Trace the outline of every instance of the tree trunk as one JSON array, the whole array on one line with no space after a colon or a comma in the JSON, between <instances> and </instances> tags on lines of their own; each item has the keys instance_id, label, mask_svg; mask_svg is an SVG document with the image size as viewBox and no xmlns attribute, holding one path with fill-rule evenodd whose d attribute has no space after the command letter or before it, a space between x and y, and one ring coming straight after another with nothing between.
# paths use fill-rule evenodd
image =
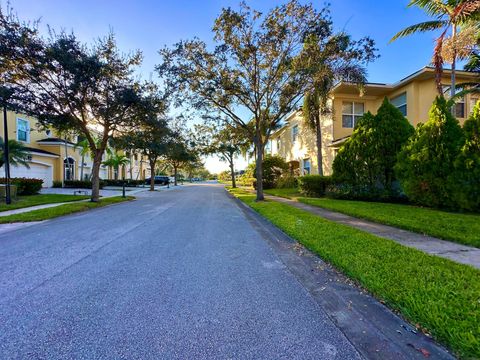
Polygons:
<instances>
[{"instance_id":1,"label":"tree trunk","mask_svg":"<svg viewBox=\"0 0 480 360\"><path fill-rule=\"evenodd\" d=\"M452 57L451 74L451 84L450 95L452 99L455 95L456 91L455 87L456 85L456 56L457 56L455 40L456 42L456 25L452 25L452 37L454 44ZM456 114L456 108L455 104L453 104L451 110L452 115L455 116Z\"/></svg>"},{"instance_id":2,"label":"tree trunk","mask_svg":"<svg viewBox=\"0 0 480 360\"><path fill-rule=\"evenodd\" d=\"M256 154L257 155L256 160L256 201L264 201L263 184L263 148L262 144L261 135L258 130L255 140Z\"/></svg>"},{"instance_id":3,"label":"tree trunk","mask_svg":"<svg viewBox=\"0 0 480 360\"><path fill-rule=\"evenodd\" d=\"M174 167L174 186L175 186L179 185L177 183L177 171L178 169L176 165L172 166Z\"/></svg>"},{"instance_id":4,"label":"tree trunk","mask_svg":"<svg viewBox=\"0 0 480 360\"><path fill-rule=\"evenodd\" d=\"M318 175L323 176L323 164L322 143L322 132L320 119L320 115L318 112L317 117L315 122L316 134L317 158Z\"/></svg>"},{"instance_id":5,"label":"tree trunk","mask_svg":"<svg viewBox=\"0 0 480 360\"><path fill-rule=\"evenodd\" d=\"M155 190L154 185L155 187L155 175L154 177L155 163L157 161L154 161L150 160L150 169L151 173L150 180L150 191L154 191Z\"/></svg>"},{"instance_id":6,"label":"tree trunk","mask_svg":"<svg viewBox=\"0 0 480 360\"><path fill-rule=\"evenodd\" d=\"M236 180L235 176L234 165L233 158L230 158L230 164L231 174L232 188L236 188Z\"/></svg>"},{"instance_id":7,"label":"tree trunk","mask_svg":"<svg viewBox=\"0 0 480 360\"><path fill-rule=\"evenodd\" d=\"M100 197L99 191L100 189L100 182L99 173L102 160L103 151L99 149L98 148L95 152L92 170L92 178L91 176L92 186L91 201L94 202L98 202Z\"/></svg>"},{"instance_id":8,"label":"tree trunk","mask_svg":"<svg viewBox=\"0 0 480 360\"><path fill-rule=\"evenodd\" d=\"M80 180L82 181L84 180L83 176L84 170L84 161L85 157L86 156L82 155L81 162L82 162L81 165L80 176Z\"/></svg>"}]
</instances>

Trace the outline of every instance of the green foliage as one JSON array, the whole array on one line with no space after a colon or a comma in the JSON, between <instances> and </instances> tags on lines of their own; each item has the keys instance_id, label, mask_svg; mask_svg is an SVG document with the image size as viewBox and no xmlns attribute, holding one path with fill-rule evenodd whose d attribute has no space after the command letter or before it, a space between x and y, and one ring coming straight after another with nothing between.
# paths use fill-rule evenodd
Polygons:
<instances>
[{"instance_id":1,"label":"green foliage","mask_svg":"<svg viewBox=\"0 0 480 360\"><path fill-rule=\"evenodd\" d=\"M28 158L30 153L26 147L21 143L15 140L11 139L8 141L9 159L10 166L17 166L22 165L29 168ZM5 162L4 149L5 144L2 138L0 136L0 167L4 167L3 166Z\"/></svg>"},{"instance_id":2,"label":"green foliage","mask_svg":"<svg viewBox=\"0 0 480 360\"><path fill-rule=\"evenodd\" d=\"M340 149L333 163L333 172L337 185L330 188L330 193L334 196L368 198L374 199L378 198L385 199L399 197L399 192L395 185L396 181L394 170L398 154L403 146L415 131L398 109L385 98L376 115L367 112L356 125L353 134Z\"/></svg>"},{"instance_id":3,"label":"green foliage","mask_svg":"<svg viewBox=\"0 0 480 360\"><path fill-rule=\"evenodd\" d=\"M126 187L134 187L139 186L144 184L146 182L143 180L139 180L127 179L123 180L119 179L118 180L108 179L104 179L101 181L103 186L114 186L119 187L123 186L124 183Z\"/></svg>"},{"instance_id":4,"label":"green foliage","mask_svg":"<svg viewBox=\"0 0 480 360\"><path fill-rule=\"evenodd\" d=\"M87 180L67 180L65 181L64 182L64 187L67 188L78 188L91 189L92 187L92 182ZM99 188L102 189L104 185L104 183L102 179L99 184Z\"/></svg>"},{"instance_id":5,"label":"green foliage","mask_svg":"<svg viewBox=\"0 0 480 360\"><path fill-rule=\"evenodd\" d=\"M287 173L282 175L281 175L277 182L276 188L286 189L287 188L296 188L298 185L298 179L294 175Z\"/></svg>"},{"instance_id":6,"label":"green foliage","mask_svg":"<svg viewBox=\"0 0 480 360\"><path fill-rule=\"evenodd\" d=\"M231 179L231 172L227 170L223 171L218 174L218 180L224 182L229 182Z\"/></svg>"},{"instance_id":7,"label":"green foliage","mask_svg":"<svg viewBox=\"0 0 480 360\"><path fill-rule=\"evenodd\" d=\"M288 171L289 167L285 160L281 156L275 155L266 155L263 161L263 188L268 189L275 188L279 179L283 175ZM255 180L254 187L256 183Z\"/></svg>"},{"instance_id":8,"label":"green foliage","mask_svg":"<svg viewBox=\"0 0 480 360\"><path fill-rule=\"evenodd\" d=\"M51 187L56 188L62 188L62 181L53 181L53 186Z\"/></svg>"},{"instance_id":9,"label":"green foliage","mask_svg":"<svg viewBox=\"0 0 480 360\"><path fill-rule=\"evenodd\" d=\"M285 204L270 201L266 202L255 202L253 195L237 190L230 191L282 230L351 278L357 281L372 294L383 301L388 306L398 311L412 323L417 324L431 333L434 338L448 346L463 358L480 358L480 316L478 298L480 291L480 271L469 266L456 263L442 258L429 255L422 252L353 228L326 220L320 217Z\"/></svg>"},{"instance_id":10,"label":"green foliage","mask_svg":"<svg viewBox=\"0 0 480 360\"><path fill-rule=\"evenodd\" d=\"M471 211L480 211L480 101L475 107L473 113L469 119L465 121L463 128L465 136L465 141L455 162L455 171L449 178L450 183L454 182L453 194L457 207Z\"/></svg>"},{"instance_id":11,"label":"green foliage","mask_svg":"<svg viewBox=\"0 0 480 360\"><path fill-rule=\"evenodd\" d=\"M324 196L328 185L332 184L332 178L329 176L311 175L307 175L298 178L299 188L301 193L308 196L319 197Z\"/></svg>"},{"instance_id":12,"label":"green foliage","mask_svg":"<svg viewBox=\"0 0 480 360\"><path fill-rule=\"evenodd\" d=\"M17 195L33 195L38 193L42 189L43 180L39 179L29 178L11 178L10 183L17 186ZM5 184L5 178L1 178L0 183Z\"/></svg>"},{"instance_id":13,"label":"green foliage","mask_svg":"<svg viewBox=\"0 0 480 360\"><path fill-rule=\"evenodd\" d=\"M458 184L446 180L455 172L454 162L460 152L464 137L463 132L458 122L451 114L446 101L443 97L437 97L432 106L429 113L429 120L423 124L419 124L414 134L399 154L397 165L395 169L403 190L410 200L415 203L427 206L440 207L456 207L453 195Z\"/></svg>"},{"instance_id":14,"label":"green foliage","mask_svg":"<svg viewBox=\"0 0 480 360\"><path fill-rule=\"evenodd\" d=\"M74 201L88 199L89 196L74 195L60 194L35 194L37 195L18 196L12 203L8 205L4 203L0 203L0 211L4 211L23 208L46 204L49 204Z\"/></svg>"}]
</instances>

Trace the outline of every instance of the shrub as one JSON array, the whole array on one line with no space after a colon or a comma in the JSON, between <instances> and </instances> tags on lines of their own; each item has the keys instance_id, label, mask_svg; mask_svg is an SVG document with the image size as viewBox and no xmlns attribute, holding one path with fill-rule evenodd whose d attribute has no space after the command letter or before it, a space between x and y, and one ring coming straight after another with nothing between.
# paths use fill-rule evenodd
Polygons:
<instances>
[{"instance_id":1,"label":"shrub","mask_svg":"<svg viewBox=\"0 0 480 360\"><path fill-rule=\"evenodd\" d=\"M398 181L392 184L392 189L388 190L379 188L372 188L368 186L354 185L347 183L337 183L333 180L332 184L328 185L326 189L325 195L330 198L338 199L351 200L376 201L383 202L407 202L408 200L404 193L401 192Z\"/></svg>"},{"instance_id":2,"label":"shrub","mask_svg":"<svg viewBox=\"0 0 480 360\"><path fill-rule=\"evenodd\" d=\"M64 181L64 187L67 188L81 188L90 189L92 188L92 184L91 181L85 180L68 180ZM99 186L100 184L100 189L102 189L104 185L104 180L101 180Z\"/></svg>"},{"instance_id":3,"label":"shrub","mask_svg":"<svg viewBox=\"0 0 480 360\"><path fill-rule=\"evenodd\" d=\"M263 170L262 168L263 176L263 188L268 189L275 188L280 177L288 171L289 167L285 160L281 156L275 155L266 155L263 161ZM256 179L252 185L256 188Z\"/></svg>"},{"instance_id":4,"label":"shrub","mask_svg":"<svg viewBox=\"0 0 480 360\"><path fill-rule=\"evenodd\" d=\"M453 198L457 184L447 180L454 171L454 162L460 152L464 137L463 132L458 122L451 114L446 100L442 97L437 97L432 106L429 113L429 119L426 123L417 125L415 133L399 154L397 165L395 169L403 190L411 201L424 206L441 207L455 207L455 202Z\"/></svg>"},{"instance_id":5,"label":"shrub","mask_svg":"<svg viewBox=\"0 0 480 360\"><path fill-rule=\"evenodd\" d=\"M107 180L102 180L104 186L123 186L124 182L126 187L133 187L141 185L142 185L146 182L143 180L133 180L131 179L119 180L105 179Z\"/></svg>"},{"instance_id":6,"label":"shrub","mask_svg":"<svg viewBox=\"0 0 480 360\"><path fill-rule=\"evenodd\" d=\"M475 107L472 116L465 122L463 127L465 136L465 141L455 162L455 172L450 176L449 181L453 183L454 199L459 208L471 211L480 211L480 101Z\"/></svg>"},{"instance_id":7,"label":"shrub","mask_svg":"<svg viewBox=\"0 0 480 360\"><path fill-rule=\"evenodd\" d=\"M9 183L16 185L17 189L17 195L32 195L36 194L40 191L42 187L43 181L42 179L27 178L11 178ZM0 183L5 184L5 178L0 179Z\"/></svg>"},{"instance_id":8,"label":"shrub","mask_svg":"<svg viewBox=\"0 0 480 360\"><path fill-rule=\"evenodd\" d=\"M395 181L394 170L398 154L402 147L413 133L414 129L400 111L385 98L376 115L367 112L360 120L356 126L352 135L341 148L333 164L334 177L338 183L343 185L339 188L349 189L347 193L350 198L355 198L357 192L359 198L368 197L374 199L377 194L382 194L382 198L390 192L392 198L397 195L394 188ZM340 194L344 190L339 190Z\"/></svg>"},{"instance_id":9,"label":"shrub","mask_svg":"<svg viewBox=\"0 0 480 360\"><path fill-rule=\"evenodd\" d=\"M277 182L276 188L297 188L298 186L298 182L297 177L294 176L290 174L285 174L281 175Z\"/></svg>"},{"instance_id":10,"label":"shrub","mask_svg":"<svg viewBox=\"0 0 480 360\"><path fill-rule=\"evenodd\" d=\"M329 186L332 182L332 177L328 176L312 175L307 175L298 178L299 188L301 193L307 195L307 196L320 197L325 195L328 184Z\"/></svg>"},{"instance_id":11,"label":"shrub","mask_svg":"<svg viewBox=\"0 0 480 360\"><path fill-rule=\"evenodd\" d=\"M62 181L53 181L53 186L51 187L56 188L62 188Z\"/></svg>"}]
</instances>

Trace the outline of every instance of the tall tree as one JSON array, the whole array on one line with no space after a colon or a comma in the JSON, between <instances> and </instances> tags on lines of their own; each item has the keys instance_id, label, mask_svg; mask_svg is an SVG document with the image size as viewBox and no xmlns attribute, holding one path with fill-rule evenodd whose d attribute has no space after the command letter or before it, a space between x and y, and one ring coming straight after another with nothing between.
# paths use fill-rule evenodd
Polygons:
<instances>
[{"instance_id":1,"label":"tall tree","mask_svg":"<svg viewBox=\"0 0 480 360\"><path fill-rule=\"evenodd\" d=\"M206 124L198 125L194 128L196 132L195 136L196 142L199 149L204 155L217 155L223 161L227 162L230 168L232 187L236 189L235 168L235 159L241 152L245 145L249 142L245 135L245 131L240 128L232 126L231 123L221 121L215 124Z\"/></svg>"},{"instance_id":2,"label":"tall tree","mask_svg":"<svg viewBox=\"0 0 480 360\"><path fill-rule=\"evenodd\" d=\"M198 160L198 156L189 145L188 142L183 135L175 131L167 145L166 154L165 152L164 158L167 164L173 169L174 175L174 185L177 186L178 184L178 174L179 170L189 163L194 162Z\"/></svg>"},{"instance_id":3,"label":"tall tree","mask_svg":"<svg viewBox=\"0 0 480 360\"><path fill-rule=\"evenodd\" d=\"M42 125L59 129L70 129L86 137L93 155L92 182L92 201L99 201L99 171L108 141L119 129L132 123L136 117L140 85L132 80L134 68L141 63L141 53L124 55L119 52L113 33L101 40L91 47L87 47L78 41L73 34L53 34L47 39L39 37L33 30L27 33L28 41L24 38L25 34L17 19L2 13L0 17L0 36L9 46L0 46L0 56L6 64L5 81L14 91L12 98L13 104L27 114L37 117ZM100 135L97 142L95 137L99 131Z\"/></svg>"},{"instance_id":4,"label":"tall tree","mask_svg":"<svg viewBox=\"0 0 480 360\"><path fill-rule=\"evenodd\" d=\"M442 54L443 47L450 33L451 53L450 57L451 69L451 83L450 96L453 98L456 92L456 62L458 54L458 50L457 43L459 27L473 21L478 21L480 13L480 1L476 0L411 0L408 6L417 6L423 9L430 16L435 19L410 26L397 33L390 41L395 41L396 39L420 32L424 32L440 30L441 32L435 43L433 58L433 62L436 69L436 81L438 94L443 96L442 78L443 66L445 60Z\"/></svg>"},{"instance_id":5,"label":"tall tree","mask_svg":"<svg viewBox=\"0 0 480 360\"><path fill-rule=\"evenodd\" d=\"M354 41L346 32L334 33L333 24L330 20L326 19L313 33L306 36L302 53L300 57L299 66L307 75L310 86L304 97L302 113L306 125L315 132L316 138L318 173L323 176L322 135L322 118L331 114L331 110L328 104L332 88L340 81L345 81L357 84L360 91L366 80L366 65L377 57L374 41L367 37Z\"/></svg>"},{"instance_id":6,"label":"tall tree","mask_svg":"<svg viewBox=\"0 0 480 360\"><path fill-rule=\"evenodd\" d=\"M198 39L178 43L171 49L161 49L162 62L157 68L166 83L182 92L182 97L188 99L195 109L210 111L214 109L218 111L234 124L243 128L249 132L256 150L257 166L257 200L264 200L262 181L262 164L265 146L273 129L297 106L308 86L304 73L296 71L295 62L301 50L305 34L310 32L321 22L326 15L324 11L318 12L311 4L303 5L297 0L292 0L287 3L276 7L264 14L250 8L245 3L241 3L239 10L224 8L213 25L213 39L215 46L212 50L208 49L206 43ZM251 120L254 126L247 126Z\"/></svg>"},{"instance_id":7,"label":"tall tree","mask_svg":"<svg viewBox=\"0 0 480 360\"><path fill-rule=\"evenodd\" d=\"M166 105L164 100L161 96L155 95L150 95L145 98L143 110L140 113L140 118L137 125L130 129L116 139L115 143L125 149L130 149L133 151L138 151L148 158L151 173L150 180L150 191L154 191L156 166L158 160L167 154L168 147L172 139L172 133L164 116Z\"/></svg>"}]
</instances>

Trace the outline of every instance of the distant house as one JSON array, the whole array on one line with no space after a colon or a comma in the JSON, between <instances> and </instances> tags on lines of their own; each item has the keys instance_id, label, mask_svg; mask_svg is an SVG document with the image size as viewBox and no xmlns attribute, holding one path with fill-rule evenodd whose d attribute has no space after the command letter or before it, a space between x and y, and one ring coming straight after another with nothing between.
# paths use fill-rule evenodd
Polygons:
<instances>
[{"instance_id":1,"label":"distant house","mask_svg":"<svg viewBox=\"0 0 480 360\"><path fill-rule=\"evenodd\" d=\"M405 115L412 125L427 121L429 110L437 94L434 69L430 67L425 67L394 84L367 83L361 95L356 85L349 83L342 82L336 85L331 93L330 100L331 114L322 118L322 137L323 171L325 175L331 174L333 161L339 148L351 134L355 125L365 112L369 111L375 114L385 96ZM299 175L308 174L318 174L316 143L315 133L303 124L301 109L290 114L286 120L285 125L271 136L268 153L282 156L289 163L292 172ZM461 124L468 117L479 97L477 94L469 94L456 102L455 115ZM478 78L478 74L464 71L457 71L457 83L468 82ZM450 71L445 70L443 76L445 97L450 95Z\"/></svg>"},{"instance_id":2,"label":"distant house","mask_svg":"<svg viewBox=\"0 0 480 360\"><path fill-rule=\"evenodd\" d=\"M51 129L40 129L37 119L10 111L7 114L7 122L9 134L9 139L17 140L25 146L30 153L29 162L29 168L22 166L16 167L12 165L10 171L11 177L42 178L44 187L51 187L54 181L71 180L80 180L82 158L79 148L74 145L78 142L78 136L70 136L66 139ZM150 175L150 170L147 161L139 154L129 154L131 162L120 170L122 174L118 174L118 179L144 179ZM89 179L92 169L93 162L88 154L83 160L83 179ZM114 169L102 165L100 172L100 179L115 179ZM4 130L3 121L0 121L0 137L4 138ZM3 166L0 170L0 177L4 177L4 169ZM108 158L106 153L103 158Z\"/></svg>"}]
</instances>

